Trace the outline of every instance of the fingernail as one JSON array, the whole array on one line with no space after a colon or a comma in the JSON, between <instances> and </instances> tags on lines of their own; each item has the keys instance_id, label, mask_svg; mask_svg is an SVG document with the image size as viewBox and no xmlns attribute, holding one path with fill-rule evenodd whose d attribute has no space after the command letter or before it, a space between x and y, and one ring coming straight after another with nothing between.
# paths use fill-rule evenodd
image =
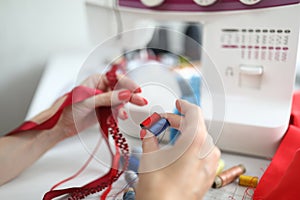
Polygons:
<instances>
[{"instance_id":1,"label":"fingernail","mask_svg":"<svg viewBox=\"0 0 300 200\"><path fill-rule=\"evenodd\" d=\"M148 103L148 101L144 98L143 97L144 104L147 105Z\"/></svg>"},{"instance_id":2,"label":"fingernail","mask_svg":"<svg viewBox=\"0 0 300 200\"><path fill-rule=\"evenodd\" d=\"M124 118L127 119L128 119L128 115L126 111L123 111Z\"/></svg>"},{"instance_id":3,"label":"fingernail","mask_svg":"<svg viewBox=\"0 0 300 200\"><path fill-rule=\"evenodd\" d=\"M141 129L140 133L140 137L142 141L146 135L146 133L147 133L145 129Z\"/></svg>"},{"instance_id":4,"label":"fingernail","mask_svg":"<svg viewBox=\"0 0 300 200\"><path fill-rule=\"evenodd\" d=\"M135 88L134 93L141 93L142 91L140 87L136 89Z\"/></svg>"},{"instance_id":5,"label":"fingernail","mask_svg":"<svg viewBox=\"0 0 300 200\"><path fill-rule=\"evenodd\" d=\"M176 102L176 108L180 111L181 111L181 107L180 102L181 104L180 99L177 99Z\"/></svg>"},{"instance_id":6,"label":"fingernail","mask_svg":"<svg viewBox=\"0 0 300 200\"><path fill-rule=\"evenodd\" d=\"M129 90L126 90L119 92L118 96L119 100L129 100L131 96L131 92Z\"/></svg>"}]
</instances>

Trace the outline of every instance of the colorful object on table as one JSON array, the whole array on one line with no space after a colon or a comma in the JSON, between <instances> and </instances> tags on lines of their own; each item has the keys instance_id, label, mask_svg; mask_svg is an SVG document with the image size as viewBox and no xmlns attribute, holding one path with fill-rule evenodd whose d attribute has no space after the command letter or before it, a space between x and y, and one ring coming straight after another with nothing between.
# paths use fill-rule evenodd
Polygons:
<instances>
[{"instance_id":1,"label":"colorful object on table","mask_svg":"<svg viewBox=\"0 0 300 200\"><path fill-rule=\"evenodd\" d=\"M154 112L151 116L146 119L140 124L141 128L149 130L152 133L156 136L159 136L164 130L170 126L170 125L169 121L165 118L162 118L159 114L155 113Z\"/></svg>"},{"instance_id":2,"label":"colorful object on table","mask_svg":"<svg viewBox=\"0 0 300 200\"><path fill-rule=\"evenodd\" d=\"M142 152L141 146L140 148L136 147L135 146L132 150L132 151L129 157L127 169L128 170L135 171L133 172L138 173L138 171L140 163L140 159ZM124 161L125 161L124 157L120 157L122 158L120 160L122 165L124 165Z\"/></svg>"},{"instance_id":3,"label":"colorful object on table","mask_svg":"<svg viewBox=\"0 0 300 200\"><path fill-rule=\"evenodd\" d=\"M147 118L140 124L141 128L148 129L155 123L160 119L161 119L161 117L158 113L154 112L152 115Z\"/></svg>"},{"instance_id":4,"label":"colorful object on table","mask_svg":"<svg viewBox=\"0 0 300 200\"><path fill-rule=\"evenodd\" d=\"M106 198L112 187L112 183L115 182L126 169L128 164L129 154L129 149L126 140L119 131L117 124L112 114L117 113L118 109L119 108L101 107L95 109L100 126L100 131L106 141L106 143L111 152L115 152L115 154L111 153L112 158L111 169L103 176L81 187L72 187L72 188L53 190L58 186L74 178L82 172L84 168L88 165L94 155L91 156L80 170L72 176L60 182L51 188L51 190L44 195L43 200L50 200L62 196L68 195L68 199L73 200L82 199L91 194L105 190L102 194L101 200L106 199ZM65 108L73 104L83 101L88 98L102 93L102 91L82 86L78 86L65 95L65 100L54 115L44 122L40 124L37 124L31 121L24 122L22 125L8 134L9 135L17 134L29 130L43 130L50 129L55 126ZM117 82L117 77L116 73L119 67L118 65L113 65L110 71L107 72L106 76L109 81L110 87L112 90ZM108 137L110 134L115 141L114 145L115 151L112 151L110 144L109 146ZM121 154L124 158L124 163L123 168L119 171L119 161ZM95 151L98 147L98 144L95 149Z\"/></svg>"},{"instance_id":5,"label":"colorful object on table","mask_svg":"<svg viewBox=\"0 0 300 200\"><path fill-rule=\"evenodd\" d=\"M136 186L138 182L139 178L137 173L133 171L129 170L128 170L124 172L125 178L126 181L129 186L133 188L136 188Z\"/></svg>"},{"instance_id":6,"label":"colorful object on table","mask_svg":"<svg viewBox=\"0 0 300 200\"><path fill-rule=\"evenodd\" d=\"M284 137L271 162L269 166L261 178L254 193L253 198L255 200L260 200L289 199L300 199L299 185L300 175L299 171L300 165L300 90L294 94L293 99L292 109L289 128Z\"/></svg>"},{"instance_id":7,"label":"colorful object on table","mask_svg":"<svg viewBox=\"0 0 300 200\"><path fill-rule=\"evenodd\" d=\"M219 175L223 170L225 166L225 164L224 160L220 159L218 163L218 167L217 170L216 175Z\"/></svg>"},{"instance_id":8,"label":"colorful object on table","mask_svg":"<svg viewBox=\"0 0 300 200\"><path fill-rule=\"evenodd\" d=\"M214 188L219 188L224 186L232 182L242 174L245 173L246 170L244 166L240 164L241 165L235 166L233 167L224 171L220 174L216 176L214 182L212 186Z\"/></svg>"},{"instance_id":9,"label":"colorful object on table","mask_svg":"<svg viewBox=\"0 0 300 200\"><path fill-rule=\"evenodd\" d=\"M135 192L133 188L127 188L124 192L123 196L123 200L135 200Z\"/></svg>"},{"instance_id":10,"label":"colorful object on table","mask_svg":"<svg viewBox=\"0 0 300 200\"><path fill-rule=\"evenodd\" d=\"M240 175L239 178L239 185L242 186L256 188L256 187L258 183L258 179L259 181L258 177L254 176Z\"/></svg>"},{"instance_id":11,"label":"colorful object on table","mask_svg":"<svg viewBox=\"0 0 300 200\"><path fill-rule=\"evenodd\" d=\"M131 170L135 172L136 173L138 173L139 165L140 163L139 158L133 155L130 155L128 163L128 170Z\"/></svg>"},{"instance_id":12,"label":"colorful object on table","mask_svg":"<svg viewBox=\"0 0 300 200\"><path fill-rule=\"evenodd\" d=\"M196 75L197 71L193 71L188 73L190 75L181 76L177 76L177 80L179 87L180 85L181 96L180 98L196 105L200 106L201 102L200 100L201 90L200 92L201 84L201 77ZM180 134L180 133L181 132L176 129L172 128L170 130L170 143L174 145L176 141ZM173 113L179 115L180 115L180 112L175 108ZM192 67L188 67L186 68L190 68ZM180 70L178 73L180 74ZM185 77L187 78L182 78Z\"/></svg>"}]
</instances>

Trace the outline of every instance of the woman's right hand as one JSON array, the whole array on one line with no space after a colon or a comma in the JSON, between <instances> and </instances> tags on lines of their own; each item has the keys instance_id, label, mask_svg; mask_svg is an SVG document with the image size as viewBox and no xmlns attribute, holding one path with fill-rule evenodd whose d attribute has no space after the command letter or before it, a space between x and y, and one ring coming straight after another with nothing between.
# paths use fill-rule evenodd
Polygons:
<instances>
[{"instance_id":1,"label":"woman's right hand","mask_svg":"<svg viewBox=\"0 0 300 200\"><path fill-rule=\"evenodd\" d=\"M205 194L212 184L215 177L220 153L219 149L212 143L207 143L209 136L206 129L201 111L199 107L182 100L177 100L176 105L182 116L171 114L160 114L164 117L167 118L173 128L180 130L181 134L174 146L170 147L159 147L157 138L151 133L142 128L141 133L141 138L143 138L143 152L139 172L139 182L136 189L136 196L138 200L169 200L184 200L202 199ZM200 155L205 155L204 157Z\"/></svg>"}]
</instances>

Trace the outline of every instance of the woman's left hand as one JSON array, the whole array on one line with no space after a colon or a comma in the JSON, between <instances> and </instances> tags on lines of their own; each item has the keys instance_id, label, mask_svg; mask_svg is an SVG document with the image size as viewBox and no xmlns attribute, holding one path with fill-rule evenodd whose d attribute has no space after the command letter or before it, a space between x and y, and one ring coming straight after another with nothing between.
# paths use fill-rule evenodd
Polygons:
<instances>
[{"instance_id":1,"label":"woman's left hand","mask_svg":"<svg viewBox=\"0 0 300 200\"><path fill-rule=\"evenodd\" d=\"M72 105L65 108L60 118L55 127L55 129L62 133L65 137L69 137L74 135L97 122L95 111L95 107L107 106L111 106L113 107L118 106L118 112L117 114L119 118L124 120L128 118L126 111L123 107L124 103L130 102L131 103L139 106L143 106L147 104L147 100L137 94L141 92L140 87L126 76L118 75L118 82L115 90L110 90L109 86L108 81L105 75L96 74L87 78L81 85L86 87L93 88L103 91L103 93L93 96L81 102ZM55 101L53 105L48 109L33 118L32 121L40 123L46 120L53 115L64 101L66 97L64 96Z\"/></svg>"}]
</instances>

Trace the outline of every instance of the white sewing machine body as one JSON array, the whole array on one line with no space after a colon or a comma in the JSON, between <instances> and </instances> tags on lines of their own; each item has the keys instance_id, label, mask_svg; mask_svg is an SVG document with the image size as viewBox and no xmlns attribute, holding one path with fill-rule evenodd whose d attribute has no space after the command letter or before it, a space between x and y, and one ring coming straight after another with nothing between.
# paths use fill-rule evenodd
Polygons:
<instances>
[{"instance_id":1,"label":"white sewing machine body","mask_svg":"<svg viewBox=\"0 0 300 200\"><path fill-rule=\"evenodd\" d=\"M93 40L96 44L117 33L116 17L120 15L124 31L145 27L163 21L170 22L174 21L195 22L203 25L202 33L203 37L202 47L204 51L201 60L201 69L206 85L201 91L201 103L208 126L209 132L217 142L218 146L223 150L238 153L267 157L272 157L288 126L294 81L299 31L300 11L300 0L283 0L279 1L271 0L249 1L252 5L246 5L237 0L223 0L207 6L200 6L194 2L207 3L214 1L173 0L157 1L157 6L149 7L148 1L130 0L87 0L88 16ZM141 48L145 47L151 37L144 35L134 35L133 41L134 45L126 47L126 42L114 47L121 53L125 49Z\"/></svg>"}]
</instances>

